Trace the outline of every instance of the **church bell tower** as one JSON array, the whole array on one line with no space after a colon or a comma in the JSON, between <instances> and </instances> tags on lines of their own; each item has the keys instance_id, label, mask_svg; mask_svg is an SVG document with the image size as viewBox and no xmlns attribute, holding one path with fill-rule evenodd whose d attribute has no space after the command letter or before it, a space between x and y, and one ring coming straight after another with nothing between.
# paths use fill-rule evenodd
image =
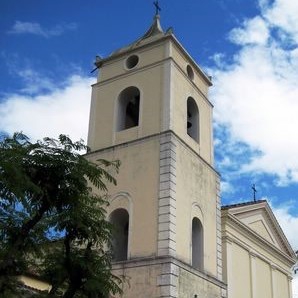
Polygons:
<instances>
[{"instance_id":1,"label":"church bell tower","mask_svg":"<svg viewBox=\"0 0 298 298\"><path fill-rule=\"evenodd\" d=\"M219 177L213 166L212 111L212 105L208 99L208 89L211 85L210 79L195 62L175 37L171 29L164 31L160 24L158 9L151 26L143 36L131 44L115 51L106 58L97 58L96 63L99 73L97 81L92 87L92 96L88 140L88 145L91 149L86 158L95 161L101 158L121 161L120 173L116 176L117 186L109 187L110 203L107 212L109 220L117 226L113 246L114 261L113 266L114 274L125 277L123 298L133 298L177 297L182 298L199 297L218 298L225 297L225 286L222 281L221 234L219 188Z\"/></svg>"}]
</instances>

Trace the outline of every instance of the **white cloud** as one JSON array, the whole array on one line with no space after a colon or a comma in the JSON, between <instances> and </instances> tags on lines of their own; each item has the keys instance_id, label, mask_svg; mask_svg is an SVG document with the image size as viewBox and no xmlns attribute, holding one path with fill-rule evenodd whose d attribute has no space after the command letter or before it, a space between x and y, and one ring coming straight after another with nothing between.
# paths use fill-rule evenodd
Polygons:
<instances>
[{"instance_id":1,"label":"white cloud","mask_svg":"<svg viewBox=\"0 0 298 298\"><path fill-rule=\"evenodd\" d=\"M65 24L61 25L57 25L54 27L50 29L43 28L39 23L28 22L16 21L12 28L6 33L13 34L30 34L42 36L47 38L53 36L57 36L61 35L66 31L71 30L75 30L78 26L74 23Z\"/></svg>"},{"instance_id":2,"label":"white cloud","mask_svg":"<svg viewBox=\"0 0 298 298\"><path fill-rule=\"evenodd\" d=\"M94 79L73 75L64 83L64 87L51 87L51 91L44 95L28 96L30 95L12 94L8 95L0 101L0 124L1 130L11 134L16 131L22 131L30 137L34 139L40 139L46 136L57 138L59 134L68 134L74 141L83 138L86 142L87 138L88 123L91 94L91 84Z\"/></svg>"},{"instance_id":3,"label":"white cloud","mask_svg":"<svg viewBox=\"0 0 298 298\"><path fill-rule=\"evenodd\" d=\"M25 84L25 85L20 91L23 93L31 94L35 94L40 93L44 91L50 91L54 89L56 85L53 81L30 68L26 68L24 69L19 69L17 73L17 75Z\"/></svg>"},{"instance_id":4,"label":"white cloud","mask_svg":"<svg viewBox=\"0 0 298 298\"><path fill-rule=\"evenodd\" d=\"M279 184L285 185L291 182L298 182L298 160L297 156L298 148L297 128L298 124L298 39L296 33L296 29L298 22L297 15L293 11L298 11L298 4L291 4L286 0L277 0L270 5L265 0L260 3L262 10L260 15L245 21L240 28L236 28L231 32L230 39L242 47L234 56L233 63L229 65L217 62L217 68L213 70L214 83L215 87L213 91L212 98L215 104L215 121L219 124L229 127L232 139L248 144L253 151L261 152L240 169L245 172L262 172L277 175ZM288 41L280 38L281 34L276 34L277 31L285 32L291 39L291 48ZM277 12L281 15L279 19L274 17ZM293 20L297 20L295 26L291 27Z\"/></svg>"},{"instance_id":5,"label":"white cloud","mask_svg":"<svg viewBox=\"0 0 298 298\"><path fill-rule=\"evenodd\" d=\"M235 190L233 184L227 181L221 181L220 188L221 186L221 194L230 194L235 192Z\"/></svg>"},{"instance_id":6,"label":"white cloud","mask_svg":"<svg viewBox=\"0 0 298 298\"><path fill-rule=\"evenodd\" d=\"M221 67L225 67L226 66L225 59L226 58L224 54L222 53L216 53L211 57L210 57L215 63L217 66L221 68Z\"/></svg>"},{"instance_id":7,"label":"white cloud","mask_svg":"<svg viewBox=\"0 0 298 298\"><path fill-rule=\"evenodd\" d=\"M267 43L269 36L269 31L266 24L265 20L258 16L254 18L253 19L244 21L243 27L241 28L236 28L231 31L229 37L231 41L235 43L240 45L253 44L260 44L264 45Z\"/></svg>"},{"instance_id":8,"label":"white cloud","mask_svg":"<svg viewBox=\"0 0 298 298\"><path fill-rule=\"evenodd\" d=\"M290 209L297 206L291 206L291 204L287 204L286 206L274 207L272 209L278 221L286 236L294 250L294 251L298 250L298 237L297 239L298 231L298 216L294 216L290 213Z\"/></svg>"},{"instance_id":9,"label":"white cloud","mask_svg":"<svg viewBox=\"0 0 298 298\"><path fill-rule=\"evenodd\" d=\"M297 41L298 37L298 2L291 0L275 0L272 4L268 3L263 3L262 7L264 16L266 17L269 23L273 26L277 27L291 35L293 39Z\"/></svg>"}]
</instances>

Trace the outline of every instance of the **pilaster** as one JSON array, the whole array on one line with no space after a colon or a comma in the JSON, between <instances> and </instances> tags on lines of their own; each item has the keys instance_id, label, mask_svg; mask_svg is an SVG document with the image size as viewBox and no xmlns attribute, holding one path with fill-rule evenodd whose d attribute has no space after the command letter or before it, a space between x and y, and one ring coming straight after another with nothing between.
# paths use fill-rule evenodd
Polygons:
<instances>
[{"instance_id":1,"label":"pilaster","mask_svg":"<svg viewBox=\"0 0 298 298\"><path fill-rule=\"evenodd\" d=\"M257 284L256 280L257 276L256 271L256 260L257 256L254 252L250 252L250 268L251 286L251 292L252 298L257 298Z\"/></svg>"},{"instance_id":2,"label":"pilaster","mask_svg":"<svg viewBox=\"0 0 298 298\"><path fill-rule=\"evenodd\" d=\"M292 297L294 298L296 297L293 297L292 284L292 279L293 279L291 275L288 275L288 284L289 296L288 297L292 298Z\"/></svg>"},{"instance_id":3,"label":"pilaster","mask_svg":"<svg viewBox=\"0 0 298 298\"><path fill-rule=\"evenodd\" d=\"M219 177L217 177L216 182L216 202L217 206L216 213L216 227L217 247L217 278L221 280L222 280L223 273L223 269L222 250L222 242L221 223L221 208L220 189L220 181Z\"/></svg>"},{"instance_id":4,"label":"pilaster","mask_svg":"<svg viewBox=\"0 0 298 298\"><path fill-rule=\"evenodd\" d=\"M160 135L160 165L159 188L158 221L158 256L163 256L167 255L172 256L176 256L176 151L177 145L174 137L171 132Z\"/></svg>"},{"instance_id":5,"label":"pilaster","mask_svg":"<svg viewBox=\"0 0 298 298\"><path fill-rule=\"evenodd\" d=\"M162 112L163 117L162 118L162 125L161 130L164 131L169 130L173 128L173 121L172 117L173 113L173 101L171 100L172 94L172 89L173 85L172 82L172 62L169 58L163 65L164 69L163 77L164 83L163 89ZM165 55L170 57L170 49L171 47L169 42L166 47L166 51Z\"/></svg>"},{"instance_id":6,"label":"pilaster","mask_svg":"<svg viewBox=\"0 0 298 298\"><path fill-rule=\"evenodd\" d=\"M278 298L277 295L277 290L276 286L277 288L276 273L276 268L274 264L270 264L271 276L271 284L272 298Z\"/></svg>"},{"instance_id":7,"label":"pilaster","mask_svg":"<svg viewBox=\"0 0 298 298\"><path fill-rule=\"evenodd\" d=\"M178 296L178 280L179 270L178 266L172 263L164 263L162 267L162 274L158 277L157 284L160 288L160 298L177 298Z\"/></svg>"},{"instance_id":8,"label":"pilaster","mask_svg":"<svg viewBox=\"0 0 298 298\"><path fill-rule=\"evenodd\" d=\"M226 282L228 285L228 297L232 297L233 289L231 281L233 280L232 270L233 254L233 242L229 239L226 238L226 262L227 278Z\"/></svg>"}]
</instances>

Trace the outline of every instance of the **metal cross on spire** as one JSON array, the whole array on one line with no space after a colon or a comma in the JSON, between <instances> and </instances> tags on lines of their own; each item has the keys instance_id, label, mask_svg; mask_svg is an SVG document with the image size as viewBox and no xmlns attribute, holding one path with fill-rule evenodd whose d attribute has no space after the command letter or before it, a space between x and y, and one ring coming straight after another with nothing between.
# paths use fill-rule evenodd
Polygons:
<instances>
[{"instance_id":1,"label":"metal cross on spire","mask_svg":"<svg viewBox=\"0 0 298 298\"><path fill-rule=\"evenodd\" d=\"M254 202L256 202L256 195L257 191L254 183L252 186L253 194Z\"/></svg>"},{"instance_id":2,"label":"metal cross on spire","mask_svg":"<svg viewBox=\"0 0 298 298\"><path fill-rule=\"evenodd\" d=\"M157 0L153 2L154 5L156 9L155 15L159 15L159 13L161 10L161 9L159 5L159 1Z\"/></svg>"}]
</instances>

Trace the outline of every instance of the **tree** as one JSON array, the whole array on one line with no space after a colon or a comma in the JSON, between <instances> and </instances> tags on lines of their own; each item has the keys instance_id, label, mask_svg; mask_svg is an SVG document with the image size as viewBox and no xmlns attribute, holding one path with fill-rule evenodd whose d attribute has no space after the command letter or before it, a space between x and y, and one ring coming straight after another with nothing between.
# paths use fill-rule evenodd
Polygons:
<instances>
[{"instance_id":1,"label":"tree","mask_svg":"<svg viewBox=\"0 0 298 298\"><path fill-rule=\"evenodd\" d=\"M98 160L96 165L83 157L80 152L88 149L82 141L72 142L66 135L60 135L58 140L49 138L33 143L22 133L16 133L11 137L5 137L0 143L0 297L13 297L18 289L18 276L25 274L33 268L41 276L46 278L52 284L51 297L106 297L109 292L120 293L121 280L111 273L111 254L108 248L111 247L112 231L112 226L106 219L105 208L107 204L107 183L117 184L113 175L118 171L119 161ZM96 189L100 194L94 194Z\"/></svg>"}]
</instances>

